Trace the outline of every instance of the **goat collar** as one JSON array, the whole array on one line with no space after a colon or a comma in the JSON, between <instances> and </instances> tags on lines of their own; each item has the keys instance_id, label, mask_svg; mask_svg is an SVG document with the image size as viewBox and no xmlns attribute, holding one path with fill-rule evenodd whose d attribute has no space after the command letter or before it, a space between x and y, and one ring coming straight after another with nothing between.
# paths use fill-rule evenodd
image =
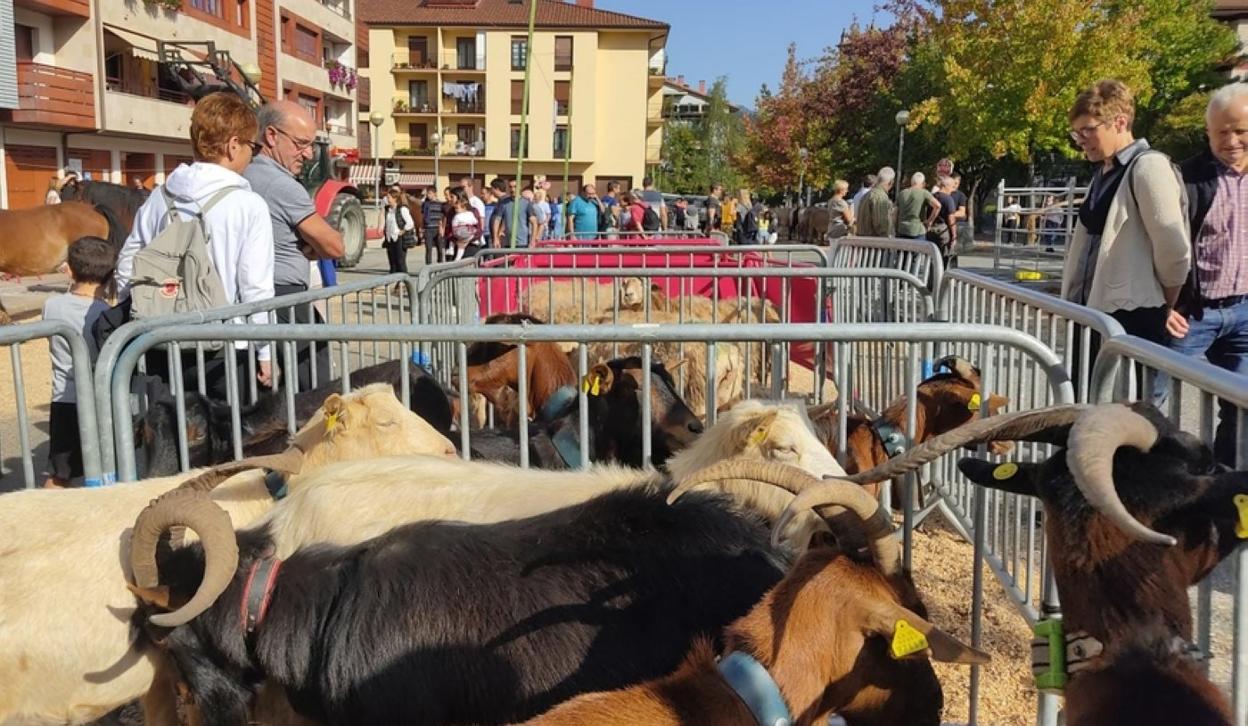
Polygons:
<instances>
[{"instance_id":1,"label":"goat collar","mask_svg":"<svg viewBox=\"0 0 1248 726\"><path fill-rule=\"evenodd\" d=\"M578 395L578 389L574 386L566 385L560 387L554 391L538 413L538 417L543 421L549 423L565 414L576 400Z\"/></svg>"},{"instance_id":2,"label":"goat collar","mask_svg":"<svg viewBox=\"0 0 1248 726\"><path fill-rule=\"evenodd\" d=\"M266 556L253 562L248 572L241 600L240 613L240 621L246 634L251 635L263 621L269 607L273 590L283 561L273 556Z\"/></svg>"},{"instance_id":3,"label":"goat collar","mask_svg":"<svg viewBox=\"0 0 1248 726\"><path fill-rule=\"evenodd\" d=\"M870 424L873 431L879 439L889 458L895 458L906 451L910 446L910 440L899 427L882 417L876 417Z\"/></svg>"},{"instance_id":4,"label":"goat collar","mask_svg":"<svg viewBox=\"0 0 1248 726\"><path fill-rule=\"evenodd\" d=\"M1103 642L1084 631L1076 631L1069 634L1064 634L1061 619L1040 620L1033 629L1037 637L1032 640L1032 669L1037 689L1048 692L1061 692L1073 677L1096 666L1104 648ZM1167 643L1168 651L1173 655L1197 663L1207 660L1209 656L1198 646L1176 635Z\"/></svg>"},{"instance_id":5,"label":"goat collar","mask_svg":"<svg viewBox=\"0 0 1248 726\"><path fill-rule=\"evenodd\" d=\"M750 655L740 651L734 651L718 660L717 669L723 679L750 711L760 726L789 726L792 722L791 713L778 686L765 667Z\"/></svg>"},{"instance_id":6,"label":"goat collar","mask_svg":"<svg viewBox=\"0 0 1248 726\"><path fill-rule=\"evenodd\" d=\"M580 468L582 451L576 426L565 425L551 436L555 451L569 469ZM577 400L578 390L575 386L562 386L556 390L542 407L539 413L539 418L548 425L568 413Z\"/></svg>"},{"instance_id":7,"label":"goat collar","mask_svg":"<svg viewBox=\"0 0 1248 726\"><path fill-rule=\"evenodd\" d=\"M287 482L285 473L277 470L267 469L265 471L264 483L267 490L273 500L278 501L287 497Z\"/></svg>"}]
</instances>

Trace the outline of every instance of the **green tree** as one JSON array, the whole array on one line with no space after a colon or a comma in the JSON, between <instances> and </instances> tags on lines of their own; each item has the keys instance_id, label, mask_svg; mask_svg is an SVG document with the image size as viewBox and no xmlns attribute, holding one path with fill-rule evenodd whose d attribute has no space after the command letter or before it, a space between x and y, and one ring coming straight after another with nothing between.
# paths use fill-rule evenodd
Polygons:
<instances>
[{"instance_id":1,"label":"green tree","mask_svg":"<svg viewBox=\"0 0 1248 726\"><path fill-rule=\"evenodd\" d=\"M803 94L808 80L801 71L796 56L796 46L790 43L786 64L777 93L772 94L766 86L762 88L756 102L756 116L745 123L746 141L738 164L756 190L766 194L779 194L796 187L802 163L798 150L807 142L808 120L803 112L804 101Z\"/></svg>"},{"instance_id":2,"label":"green tree","mask_svg":"<svg viewBox=\"0 0 1248 726\"><path fill-rule=\"evenodd\" d=\"M742 178L734 163L743 148L744 134L740 113L734 113L727 98L726 81L721 77L715 81L708 95L709 101L702 117L694 122L673 121L668 124L664 133L662 157L667 166L659 180L660 186L666 190L682 194L706 194L711 183L720 183L730 190L742 184Z\"/></svg>"}]
</instances>

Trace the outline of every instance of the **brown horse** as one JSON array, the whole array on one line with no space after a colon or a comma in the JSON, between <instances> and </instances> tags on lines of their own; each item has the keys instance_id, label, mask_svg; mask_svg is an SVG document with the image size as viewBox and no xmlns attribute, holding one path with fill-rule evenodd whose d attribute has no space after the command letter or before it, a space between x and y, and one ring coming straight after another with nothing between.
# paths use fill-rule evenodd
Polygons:
<instances>
[{"instance_id":1,"label":"brown horse","mask_svg":"<svg viewBox=\"0 0 1248 726\"><path fill-rule=\"evenodd\" d=\"M83 181L71 177L61 187L59 192L62 201L78 201L109 209L115 214L127 236L131 230L137 213L150 194L146 189L138 189L101 181Z\"/></svg>"}]
</instances>

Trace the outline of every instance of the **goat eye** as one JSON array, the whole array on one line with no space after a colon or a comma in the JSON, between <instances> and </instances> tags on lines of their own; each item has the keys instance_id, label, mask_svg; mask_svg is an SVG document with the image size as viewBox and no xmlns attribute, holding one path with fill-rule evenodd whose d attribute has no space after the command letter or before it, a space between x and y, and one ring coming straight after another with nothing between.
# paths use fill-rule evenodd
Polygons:
<instances>
[{"instance_id":1,"label":"goat eye","mask_svg":"<svg viewBox=\"0 0 1248 726\"><path fill-rule=\"evenodd\" d=\"M377 424L380 427L390 427L396 425L396 421L391 419L391 420L378 421Z\"/></svg>"}]
</instances>

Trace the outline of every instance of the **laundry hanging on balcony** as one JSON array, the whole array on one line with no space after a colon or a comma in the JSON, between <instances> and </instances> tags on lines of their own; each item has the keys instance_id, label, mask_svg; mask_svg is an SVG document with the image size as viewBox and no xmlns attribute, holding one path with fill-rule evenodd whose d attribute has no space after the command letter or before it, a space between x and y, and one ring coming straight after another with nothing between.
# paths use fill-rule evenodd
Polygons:
<instances>
[{"instance_id":1,"label":"laundry hanging on balcony","mask_svg":"<svg viewBox=\"0 0 1248 726\"><path fill-rule=\"evenodd\" d=\"M457 100L466 104L475 104L480 92L480 82L443 82L443 95L454 98Z\"/></svg>"}]
</instances>

